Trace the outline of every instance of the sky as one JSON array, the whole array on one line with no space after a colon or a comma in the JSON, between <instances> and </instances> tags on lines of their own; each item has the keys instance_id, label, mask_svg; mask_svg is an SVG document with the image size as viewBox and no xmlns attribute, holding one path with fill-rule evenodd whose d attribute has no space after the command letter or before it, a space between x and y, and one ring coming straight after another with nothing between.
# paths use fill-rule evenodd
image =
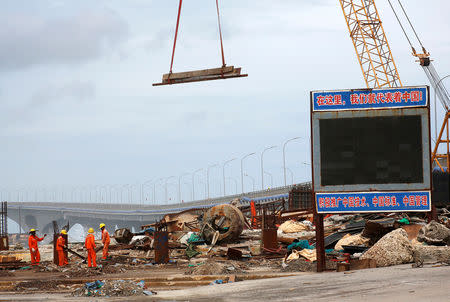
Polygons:
<instances>
[{"instance_id":1,"label":"sky","mask_svg":"<svg viewBox=\"0 0 450 302\"><path fill-rule=\"evenodd\" d=\"M210 197L223 195L223 162L235 158L225 169L227 195L241 191L241 158L247 154L256 152L244 160L244 190L261 189L261 153L266 147L277 146L264 153L265 188L284 185L282 151L283 143L292 137L302 137L286 145L287 183L310 181L310 129L309 94L311 90L362 88L365 84L338 0L307 1L303 0L236 0L220 1L225 56L227 64L242 67L248 78L153 87L169 69L178 1L130 0L5 0L0 3L0 168L0 191L4 200L41 200L68 201L72 198L93 199L108 187L113 198L138 201L143 182L144 199L150 202L154 180L157 201L166 199L173 201L178 200L178 181L181 174L181 200L192 200L192 173L197 170L194 182L195 199L207 198L206 175L209 170ZM221 67L215 1L184 1L174 64L174 72ZM437 71L443 76L450 73L450 23L447 17L450 5L447 1L427 1L425 13L423 1L411 0L404 3L420 37L431 54ZM428 85L425 74L414 58L387 1L377 0L377 5L403 85ZM443 111L438 104L438 125L442 122ZM434 135L434 114L431 128Z\"/></svg>"}]
</instances>

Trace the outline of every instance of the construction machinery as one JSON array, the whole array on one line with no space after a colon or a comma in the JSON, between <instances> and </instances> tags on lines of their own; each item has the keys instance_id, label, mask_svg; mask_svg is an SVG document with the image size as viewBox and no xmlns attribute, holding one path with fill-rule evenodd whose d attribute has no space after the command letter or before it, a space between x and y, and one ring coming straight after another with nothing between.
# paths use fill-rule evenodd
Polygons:
<instances>
[{"instance_id":1,"label":"construction machinery","mask_svg":"<svg viewBox=\"0 0 450 302\"><path fill-rule=\"evenodd\" d=\"M366 84L368 88L401 87L402 83L377 10L374 0L339 0L345 17L348 28ZM391 1L387 0L412 50L412 54L417 60L427 76L435 92L435 101L438 96L445 112L444 119L431 154L431 161L438 169L433 172L433 201L445 204L449 202L450 162L450 127L449 123L450 115L449 109L450 105L450 95L444 85L443 80L449 76L440 78L432 63L429 52L425 48L416 31L401 1L397 0L400 8L421 47L421 52L417 52ZM439 150L445 150L445 153L439 153Z\"/></svg>"},{"instance_id":2,"label":"construction machinery","mask_svg":"<svg viewBox=\"0 0 450 302\"><path fill-rule=\"evenodd\" d=\"M357 56L366 84L368 88L402 87L402 83L381 21L374 0L339 0ZM389 4L393 11L412 50L412 55L417 58L429 80L445 111L444 119L432 153L432 161L443 171L450 172L450 150L449 119L450 95L442 82L445 78L440 78L436 70L431 62L430 53L426 50L417 33L401 1L397 0L398 4L421 47L422 53L416 51L395 9L390 0L388 0ZM443 144L446 146L446 153L439 154L438 151Z\"/></svg>"}]
</instances>

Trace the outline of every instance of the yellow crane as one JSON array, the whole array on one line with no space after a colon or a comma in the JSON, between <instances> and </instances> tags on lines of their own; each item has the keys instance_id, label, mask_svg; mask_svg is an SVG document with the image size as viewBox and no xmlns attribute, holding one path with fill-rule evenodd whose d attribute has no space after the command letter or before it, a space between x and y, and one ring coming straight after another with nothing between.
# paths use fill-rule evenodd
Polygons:
<instances>
[{"instance_id":1,"label":"yellow crane","mask_svg":"<svg viewBox=\"0 0 450 302\"><path fill-rule=\"evenodd\" d=\"M373 0L339 0L357 56L366 84L368 88L378 88L401 87L402 85L399 74L380 19L377 9Z\"/></svg>"},{"instance_id":2,"label":"yellow crane","mask_svg":"<svg viewBox=\"0 0 450 302\"><path fill-rule=\"evenodd\" d=\"M402 83L381 21L374 0L339 0L357 56L366 84L368 88L384 88L401 87ZM419 62L427 76L446 113L444 119L443 123L432 152L432 160L443 172L446 165L447 172L450 171L450 127L449 123L450 117L450 95L443 84L443 78L440 78L431 61L429 52L427 52L421 41L400 0L397 0L422 49L422 53L418 53L413 46L409 37L390 0L388 1L411 47L413 56L417 57ZM443 143L446 147L446 153L442 154L438 153L439 148ZM443 160L444 164L438 160Z\"/></svg>"}]
</instances>

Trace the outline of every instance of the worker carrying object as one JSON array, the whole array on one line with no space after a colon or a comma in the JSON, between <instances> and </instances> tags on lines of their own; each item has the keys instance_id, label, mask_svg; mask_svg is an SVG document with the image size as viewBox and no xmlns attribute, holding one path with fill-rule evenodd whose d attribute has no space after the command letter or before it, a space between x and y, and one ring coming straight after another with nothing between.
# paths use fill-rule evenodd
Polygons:
<instances>
[{"instance_id":1,"label":"worker carrying object","mask_svg":"<svg viewBox=\"0 0 450 302\"><path fill-rule=\"evenodd\" d=\"M57 240L56 245L56 249L58 257L58 266L63 266L68 265L68 260L65 252L67 248L66 246L67 244L66 238L67 236L67 231L63 229L60 234Z\"/></svg>"},{"instance_id":2,"label":"worker carrying object","mask_svg":"<svg viewBox=\"0 0 450 302\"><path fill-rule=\"evenodd\" d=\"M36 230L34 229L30 229L29 233L30 235L28 239L28 243L30 251L31 257L31 264L34 265L39 265L40 259L40 255L38 247L38 242L43 240L47 235L48 234L44 234L44 236L40 238L36 236Z\"/></svg>"},{"instance_id":3,"label":"worker carrying object","mask_svg":"<svg viewBox=\"0 0 450 302\"><path fill-rule=\"evenodd\" d=\"M103 252L102 259L106 260L107 259L110 242L110 236L108 232L105 227L105 224L103 223L102 222L99 226L102 232L102 236Z\"/></svg>"},{"instance_id":4,"label":"worker carrying object","mask_svg":"<svg viewBox=\"0 0 450 302\"><path fill-rule=\"evenodd\" d=\"M87 249L88 255L88 267L97 267L96 263L95 240L93 233L94 233L94 229L93 228L89 228L88 233L90 233L86 236L85 243L85 248Z\"/></svg>"}]
</instances>

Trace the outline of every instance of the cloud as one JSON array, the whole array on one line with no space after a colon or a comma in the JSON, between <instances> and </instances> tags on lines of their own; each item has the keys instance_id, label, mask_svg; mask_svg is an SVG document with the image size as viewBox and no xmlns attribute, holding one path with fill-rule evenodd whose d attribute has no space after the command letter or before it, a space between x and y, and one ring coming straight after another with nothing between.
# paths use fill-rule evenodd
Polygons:
<instances>
[{"instance_id":1,"label":"cloud","mask_svg":"<svg viewBox=\"0 0 450 302\"><path fill-rule=\"evenodd\" d=\"M128 38L128 24L112 11L105 9L101 11L92 11L80 13L66 18L56 17L50 19L42 16L22 13L11 13L0 16L0 40L3 44L0 48L0 71L22 69L41 64L63 64L80 63L92 60L99 57L106 49L110 50L117 47Z\"/></svg>"},{"instance_id":2,"label":"cloud","mask_svg":"<svg viewBox=\"0 0 450 302\"><path fill-rule=\"evenodd\" d=\"M77 101L83 101L92 100L95 96L95 85L91 82L74 81L58 85L49 85L45 87L34 93L31 99L31 105L35 106L39 106L48 104L54 102L62 101L66 99L71 99Z\"/></svg>"}]
</instances>

